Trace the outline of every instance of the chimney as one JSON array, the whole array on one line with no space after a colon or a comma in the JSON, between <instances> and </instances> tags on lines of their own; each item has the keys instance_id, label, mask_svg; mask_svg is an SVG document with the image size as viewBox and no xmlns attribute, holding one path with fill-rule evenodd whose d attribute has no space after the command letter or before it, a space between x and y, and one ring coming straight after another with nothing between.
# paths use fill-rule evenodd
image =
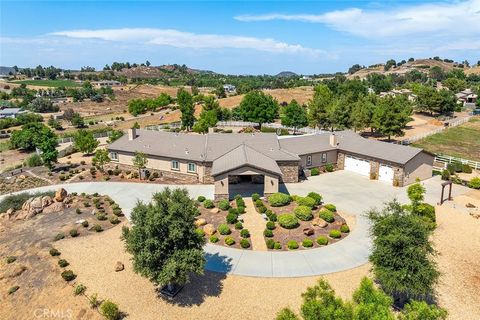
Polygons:
<instances>
[{"instance_id":1,"label":"chimney","mask_svg":"<svg viewBox=\"0 0 480 320\"><path fill-rule=\"evenodd\" d=\"M334 133L331 133L329 139L330 145L333 147L337 147L337 138Z\"/></svg>"},{"instance_id":2,"label":"chimney","mask_svg":"<svg viewBox=\"0 0 480 320\"><path fill-rule=\"evenodd\" d=\"M131 128L129 129L128 130L128 140L131 141L135 139L137 135L136 134L136 130L135 128Z\"/></svg>"}]
</instances>

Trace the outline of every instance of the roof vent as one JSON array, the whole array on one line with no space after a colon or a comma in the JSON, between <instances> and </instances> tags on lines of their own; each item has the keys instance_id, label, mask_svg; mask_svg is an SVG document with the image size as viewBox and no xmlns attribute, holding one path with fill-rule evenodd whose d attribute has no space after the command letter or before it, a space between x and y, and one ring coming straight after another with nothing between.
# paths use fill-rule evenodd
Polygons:
<instances>
[{"instance_id":1,"label":"roof vent","mask_svg":"<svg viewBox=\"0 0 480 320\"><path fill-rule=\"evenodd\" d=\"M189 152L187 148L185 148L185 154L189 154Z\"/></svg>"}]
</instances>

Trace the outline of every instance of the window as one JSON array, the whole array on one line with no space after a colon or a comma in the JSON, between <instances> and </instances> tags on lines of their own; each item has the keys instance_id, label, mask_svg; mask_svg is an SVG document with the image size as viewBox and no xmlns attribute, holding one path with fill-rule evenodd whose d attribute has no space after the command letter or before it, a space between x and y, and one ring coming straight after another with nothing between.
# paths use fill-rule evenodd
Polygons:
<instances>
[{"instance_id":1,"label":"window","mask_svg":"<svg viewBox=\"0 0 480 320\"><path fill-rule=\"evenodd\" d=\"M196 164L194 163L188 163L188 172L195 173L196 171Z\"/></svg>"},{"instance_id":2,"label":"window","mask_svg":"<svg viewBox=\"0 0 480 320\"><path fill-rule=\"evenodd\" d=\"M176 160L172 160L171 165L171 169L174 170L180 170L179 166L179 162Z\"/></svg>"},{"instance_id":3,"label":"window","mask_svg":"<svg viewBox=\"0 0 480 320\"><path fill-rule=\"evenodd\" d=\"M313 156L309 155L308 154L306 162L307 166L313 165L312 164L312 157Z\"/></svg>"},{"instance_id":4,"label":"window","mask_svg":"<svg viewBox=\"0 0 480 320\"><path fill-rule=\"evenodd\" d=\"M110 157L112 161L118 161L118 156L117 152L110 152Z\"/></svg>"},{"instance_id":5,"label":"window","mask_svg":"<svg viewBox=\"0 0 480 320\"><path fill-rule=\"evenodd\" d=\"M322 163L328 162L327 161L327 155L328 154L324 153L322 155Z\"/></svg>"}]
</instances>

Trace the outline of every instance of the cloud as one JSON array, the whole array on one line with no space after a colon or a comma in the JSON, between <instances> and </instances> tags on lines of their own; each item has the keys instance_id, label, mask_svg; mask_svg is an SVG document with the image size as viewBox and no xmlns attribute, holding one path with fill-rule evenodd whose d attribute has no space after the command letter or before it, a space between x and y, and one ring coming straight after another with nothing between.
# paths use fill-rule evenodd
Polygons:
<instances>
[{"instance_id":1,"label":"cloud","mask_svg":"<svg viewBox=\"0 0 480 320\"><path fill-rule=\"evenodd\" d=\"M273 13L261 15L242 15L233 17L237 20L246 22L280 20L289 21L294 21L325 24L332 29L367 38L381 38L424 34L441 33L445 35L478 36L480 32L480 0L470 0L466 1L434 3L404 6L382 10L366 10L355 8L333 11L321 14L283 14Z\"/></svg>"},{"instance_id":2,"label":"cloud","mask_svg":"<svg viewBox=\"0 0 480 320\"><path fill-rule=\"evenodd\" d=\"M129 42L168 46L179 48L206 49L220 49L224 48L243 49L249 49L274 53L299 54L307 54L317 56L326 54L323 50L308 48L302 46L298 44L290 44L269 38L261 38L242 36L227 35L207 34L199 34L169 29L139 28L122 28L120 29L105 29L93 30L85 29L54 32L49 34L51 36L59 36L80 39L99 39L107 41Z\"/></svg>"}]
</instances>

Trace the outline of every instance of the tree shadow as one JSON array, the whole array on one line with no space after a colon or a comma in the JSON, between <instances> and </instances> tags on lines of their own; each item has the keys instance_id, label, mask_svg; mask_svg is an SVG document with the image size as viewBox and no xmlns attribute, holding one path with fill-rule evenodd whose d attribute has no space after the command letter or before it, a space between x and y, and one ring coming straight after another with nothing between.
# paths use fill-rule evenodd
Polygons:
<instances>
[{"instance_id":1,"label":"tree shadow","mask_svg":"<svg viewBox=\"0 0 480 320\"><path fill-rule=\"evenodd\" d=\"M218 297L223 289L223 280L227 277L227 273L232 270L231 258L224 256L222 256L217 253L214 254L206 253L205 257L207 261L205 266L208 268L203 275L192 274L190 278L190 282L186 284L180 292L173 298L168 298L160 294L160 288L156 289L158 295L168 303L182 307L189 307L194 305L198 306L202 304L207 297L213 296Z\"/></svg>"}]
</instances>

